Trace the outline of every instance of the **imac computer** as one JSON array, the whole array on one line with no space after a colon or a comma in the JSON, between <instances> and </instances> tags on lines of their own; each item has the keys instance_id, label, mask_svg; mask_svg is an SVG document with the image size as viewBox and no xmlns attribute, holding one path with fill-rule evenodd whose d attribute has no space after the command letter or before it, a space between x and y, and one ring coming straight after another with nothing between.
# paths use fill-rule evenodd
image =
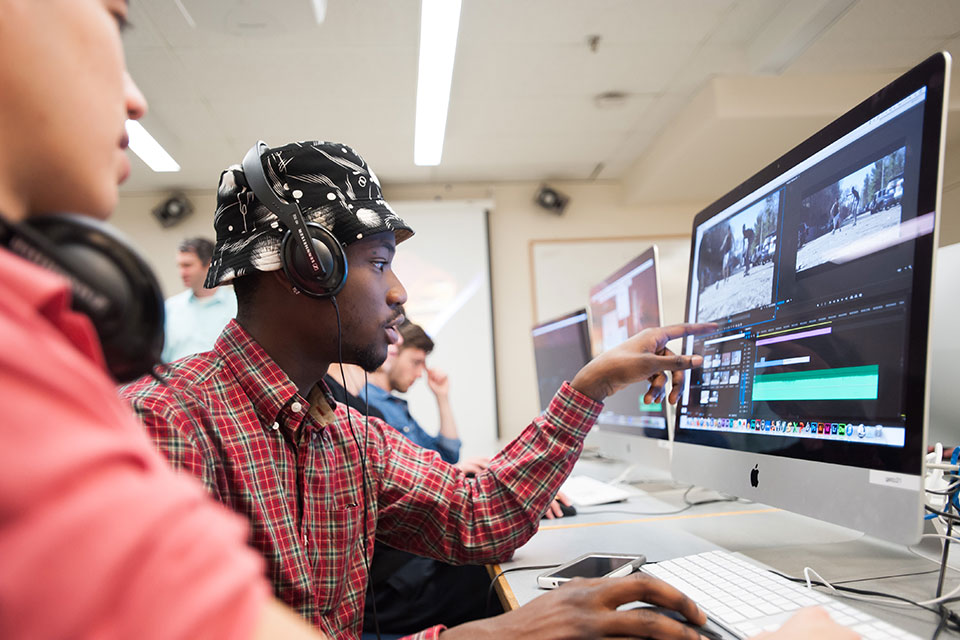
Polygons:
<instances>
[{"instance_id":1,"label":"imac computer","mask_svg":"<svg viewBox=\"0 0 960 640\"><path fill-rule=\"evenodd\" d=\"M667 403L645 404L643 398L650 384L643 382L628 386L605 400L604 407L588 442L599 447L602 452L635 466L630 480L664 479L669 477L670 455ZM589 303L592 348L595 355L611 349L643 329L661 325L661 299L657 247L652 246L591 289Z\"/></svg>"},{"instance_id":2,"label":"imac computer","mask_svg":"<svg viewBox=\"0 0 960 640\"><path fill-rule=\"evenodd\" d=\"M677 411L672 471L678 481L695 483L825 520L897 542L915 543L923 530L925 428L929 389L928 344L931 292L940 200L949 56L939 53L920 64L796 147L696 216L694 220L686 315L688 321L716 321L721 326L715 334L684 339L684 352L704 355L704 366L692 372Z\"/></svg>"},{"instance_id":3,"label":"imac computer","mask_svg":"<svg viewBox=\"0 0 960 640\"><path fill-rule=\"evenodd\" d=\"M536 325L532 330L539 396L541 411L545 410L564 381L571 381L577 373L591 358L586 309L580 309L561 317Z\"/></svg>"}]
</instances>

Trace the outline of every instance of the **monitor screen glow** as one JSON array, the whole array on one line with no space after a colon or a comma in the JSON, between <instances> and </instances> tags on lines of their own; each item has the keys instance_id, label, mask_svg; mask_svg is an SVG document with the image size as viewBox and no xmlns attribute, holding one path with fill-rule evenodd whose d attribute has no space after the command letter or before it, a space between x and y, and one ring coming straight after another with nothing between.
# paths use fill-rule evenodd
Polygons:
<instances>
[{"instance_id":1,"label":"monitor screen glow","mask_svg":"<svg viewBox=\"0 0 960 640\"><path fill-rule=\"evenodd\" d=\"M591 340L595 354L609 350L646 328L659 326L661 322L661 303L657 249L654 245L590 289ZM666 403L645 404L643 398L650 385L646 381L628 386L605 400L604 407L597 421L597 428L668 440Z\"/></svg>"}]
</instances>

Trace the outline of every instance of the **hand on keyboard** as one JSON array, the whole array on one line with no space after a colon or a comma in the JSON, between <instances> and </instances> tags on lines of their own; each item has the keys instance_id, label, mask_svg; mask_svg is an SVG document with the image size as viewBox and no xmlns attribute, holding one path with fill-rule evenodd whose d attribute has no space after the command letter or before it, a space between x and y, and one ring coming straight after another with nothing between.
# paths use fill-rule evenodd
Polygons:
<instances>
[{"instance_id":1,"label":"hand on keyboard","mask_svg":"<svg viewBox=\"0 0 960 640\"><path fill-rule=\"evenodd\" d=\"M642 570L669 583L696 601L712 619L742 638L764 637L771 639L819 638L825 639L862 637L866 640L920 640L918 637L822 593L807 588L769 571L744 558L725 551L712 551L645 565ZM805 614L792 619L802 609L815 606L826 610L821 614ZM824 632L823 637L811 632L810 628L831 629L831 633ZM837 625L843 625L855 633L844 633ZM822 619L821 615L828 615L832 622ZM789 635L780 636L781 630Z\"/></svg>"},{"instance_id":2,"label":"hand on keyboard","mask_svg":"<svg viewBox=\"0 0 960 640\"><path fill-rule=\"evenodd\" d=\"M826 611L821 608L809 608L802 610L790 618L776 632L765 632L752 637L751 640L808 640L813 637L819 640L854 640L861 637L857 633L834 622Z\"/></svg>"},{"instance_id":3,"label":"hand on keyboard","mask_svg":"<svg viewBox=\"0 0 960 640\"><path fill-rule=\"evenodd\" d=\"M496 617L472 622L449 629L442 633L443 640L454 640L458 638L497 637L537 640L566 640L605 637L637 637L661 640L698 640L700 636L695 628L651 611L632 609L617 611L618 606L640 600L678 611L685 618L698 625L706 623L706 617L692 600L664 582L643 573L635 573L630 576L619 578L575 579L511 612Z\"/></svg>"}]
</instances>

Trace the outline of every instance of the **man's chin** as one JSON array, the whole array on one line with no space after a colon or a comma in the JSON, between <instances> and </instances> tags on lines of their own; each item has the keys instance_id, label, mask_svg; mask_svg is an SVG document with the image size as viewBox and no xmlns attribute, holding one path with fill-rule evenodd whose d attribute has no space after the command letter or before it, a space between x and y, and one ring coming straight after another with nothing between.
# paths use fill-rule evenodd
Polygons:
<instances>
[{"instance_id":1,"label":"man's chin","mask_svg":"<svg viewBox=\"0 0 960 640\"><path fill-rule=\"evenodd\" d=\"M385 361L387 357L387 350L385 346L370 346L357 350L353 363L359 366L369 373L375 372Z\"/></svg>"}]
</instances>

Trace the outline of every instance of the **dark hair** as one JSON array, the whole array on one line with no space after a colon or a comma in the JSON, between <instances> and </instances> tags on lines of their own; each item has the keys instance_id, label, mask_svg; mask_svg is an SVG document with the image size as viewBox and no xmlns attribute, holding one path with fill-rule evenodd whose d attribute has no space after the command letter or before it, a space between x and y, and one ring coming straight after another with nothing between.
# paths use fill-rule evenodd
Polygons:
<instances>
[{"instance_id":1,"label":"dark hair","mask_svg":"<svg viewBox=\"0 0 960 640\"><path fill-rule=\"evenodd\" d=\"M399 332L403 338L403 342L400 347L401 351L406 348L411 347L417 348L422 350L427 354L431 353L435 345L433 341L419 325L406 320L399 328Z\"/></svg>"},{"instance_id":2,"label":"dark hair","mask_svg":"<svg viewBox=\"0 0 960 640\"><path fill-rule=\"evenodd\" d=\"M193 237L182 240L178 246L178 251L194 253L200 260L203 264L209 264L212 258L214 248L214 244L211 240L201 237Z\"/></svg>"}]
</instances>

